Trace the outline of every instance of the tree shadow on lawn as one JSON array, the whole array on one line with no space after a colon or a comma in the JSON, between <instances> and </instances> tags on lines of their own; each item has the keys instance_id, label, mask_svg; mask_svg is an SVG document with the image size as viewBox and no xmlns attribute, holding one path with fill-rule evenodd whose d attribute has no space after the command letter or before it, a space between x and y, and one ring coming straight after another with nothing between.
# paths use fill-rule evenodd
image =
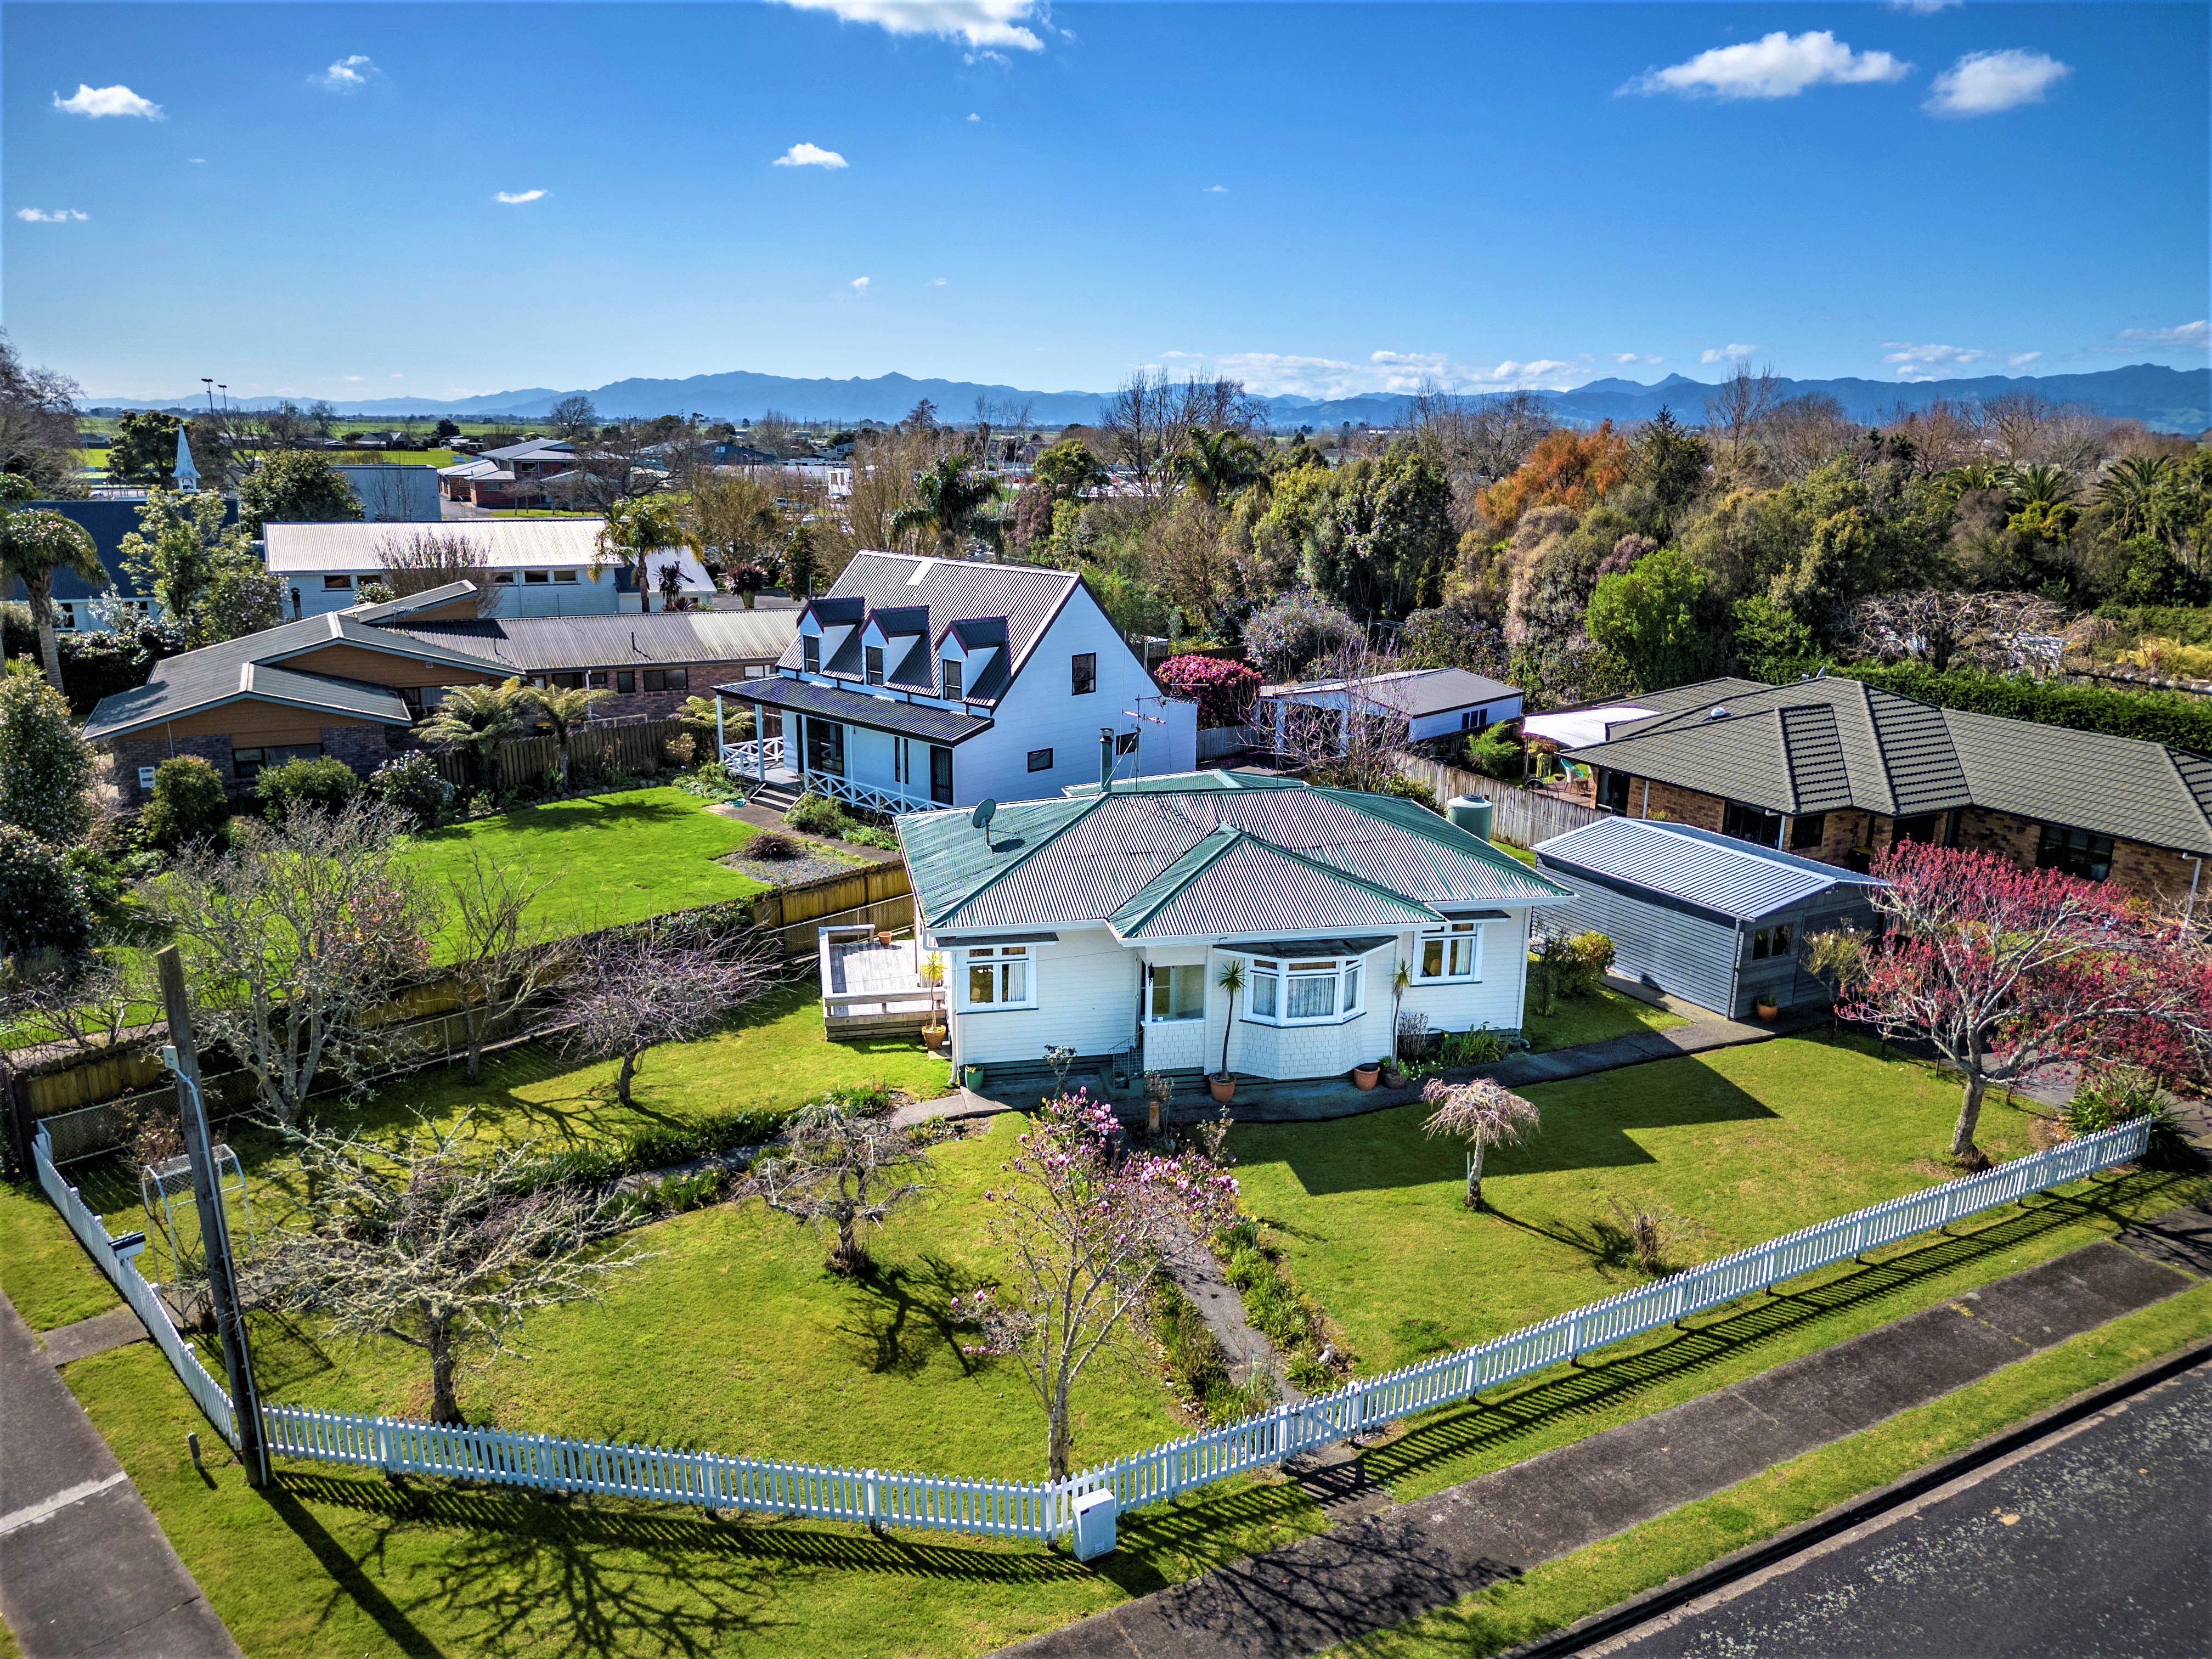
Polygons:
<instances>
[{"instance_id":1,"label":"tree shadow on lawn","mask_svg":"<svg viewBox=\"0 0 2212 1659\"><path fill-rule=\"evenodd\" d=\"M1386 1486L1530 1436L1569 1419L1583 1417L1815 1325L1821 1320L1881 1299L1902 1289L2004 1253L2039 1237L2099 1216L2118 1227L2130 1219L2117 1208L2118 1200L2136 1205L2191 1185L2190 1177L2144 1172L2126 1176L2081 1195L2045 1193L2027 1208L1971 1233L1942 1234L1901 1256L1859 1265L1823 1282L1753 1298L1705 1325L1686 1326L1610 1360L1588 1362L1486 1402L1446 1407L1413 1422L1402 1437L1362 1454L1370 1477Z\"/></svg>"},{"instance_id":2,"label":"tree shadow on lawn","mask_svg":"<svg viewBox=\"0 0 2212 1659\"><path fill-rule=\"evenodd\" d=\"M967 1375L976 1368L964 1351L952 1308L956 1298L980 1281L933 1251L912 1264L871 1260L859 1273L844 1279L823 1273L856 1294L850 1304L854 1319L837 1327L840 1334L849 1339L854 1362L870 1372L902 1376L919 1375L940 1349L950 1352Z\"/></svg>"},{"instance_id":3,"label":"tree shadow on lawn","mask_svg":"<svg viewBox=\"0 0 2212 1659\"><path fill-rule=\"evenodd\" d=\"M1485 1176L1507 1176L1655 1164L1659 1161L1631 1137L1633 1131L1779 1119L1779 1115L1754 1096L1692 1057L1633 1068L1633 1082L1613 1074L1529 1088L1543 1112L1542 1132L1520 1146L1492 1150L1486 1159ZM1330 1123L1290 1127L1282 1158L1310 1196L1455 1182L1465 1178L1465 1149L1459 1142L1424 1137L1420 1127L1434 1109L1418 1103ZM1608 1085L1601 1097L1545 1098L1553 1091L1574 1090L1587 1095L1593 1082ZM1255 1133L1283 1126L1255 1126Z\"/></svg>"}]
</instances>

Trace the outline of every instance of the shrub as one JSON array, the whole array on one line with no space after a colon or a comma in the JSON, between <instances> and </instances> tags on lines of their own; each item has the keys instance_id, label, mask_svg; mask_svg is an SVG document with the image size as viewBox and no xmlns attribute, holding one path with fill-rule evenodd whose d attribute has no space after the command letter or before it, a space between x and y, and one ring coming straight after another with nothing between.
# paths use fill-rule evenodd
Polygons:
<instances>
[{"instance_id":1,"label":"shrub","mask_svg":"<svg viewBox=\"0 0 2212 1659\"><path fill-rule=\"evenodd\" d=\"M1654 1277L1666 1277L1679 1270L1672 1260L1681 1243L1682 1228L1675 1218L1662 1211L1632 1208L1615 1200L1611 1205L1612 1216L1592 1220L1593 1251L1600 1267L1620 1268L1632 1266Z\"/></svg>"},{"instance_id":2,"label":"shrub","mask_svg":"<svg viewBox=\"0 0 2212 1659\"><path fill-rule=\"evenodd\" d=\"M1920 665L1848 665L1832 671L1925 702L2080 730L2094 731L2168 744L2201 754L2212 753L2212 703L2187 693L2161 691L2124 691L2093 687L2057 684L1972 670L1951 670L1941 674Z\"/></svg>"},{"instance_id":3,"label":"shrub","mask_svg":"<svg viewBox=\"0 0 2212 1659\"><path fill-rule=\"evenodd\" d=\"M50 950L74 952L87 946L92 933L92 911L82 876L68 866L62 854L43 842L21 825L0 822L0 956Z\"/></svg>"},{"instance_id":4,"label":"shrub","mask_svg":"<svg viewBox=\"0 0 2212 1659\"><path fill-rule=\"evenodd\" d=\"M742 857L767 861L786 860L799 856L804 849L793 836L769 830L755 836L742 848Z\"/></svg>"},{"instance_id":5,"label":"shrub","mask_svg":"<svg viewBox=\"0 0 2212 1659\"><path fill-rule=\"evenodd\" d=\"M863 823L846 830L843 839L854 844L891 851L898 850L900 843L895 831Z\"/></svg>"},{"instance_id":6,"label":"shrub","mask_svg":"<svg viewBox=\"0 0 2212 1659\"><path fill-rule=\"evenodd\" d=\"M179 756L162 762L156 768L151 800L141 815L141 827L155 845L172 851L215 835L222 828L230 811L228 791L221 775L210 763L198 757Z\"/></svg>"},{"instance_id":7,"label":"shrub","mask_svg":"<svg viewBox=\"0 0 2212 1659\"><path fill-rule=\"evenodd\" d=\"M812 793L803 796L785 813L785 823L801 832L844 839L856 826L838 802L828 797Z\"/></svg>"},{"instance_id":8,"label":"shrub","mask_svg":"<svg viewBox=\"0 0 2212 1659\"><path fill-rule=\"evenodd\" d=\"M1571 937L1551 959L1554 994L1572 999L1591 996L1602 986L1604 976L1615 960L1615 947L1609 937L1601 932L1589 931Z\"/></svg>"},{"instance_id":9,"label":"shrub","mask_svg":"<svg viewBox=\"0 0 2212 1659\"><path fill-rule=\"evenodd\" d=\"M1257 670L1243 663L1197 655L1178 655L1164 660L1154 672L1157 681L1173 696L1198 703L1198 720L1201 728L1215 728L1243 723L1248 717L1262 678Z\"/></svg>"},{"instance_id":10,"label":"shrub","mask_svg":"<svg viewBox=\"0 0 2212 1659\"><path fill-rule=\"evenodd\" d=\"M302 810L334 813L342 810L361 789L360 781L348 765L332 757L297 757L261 772L255 789L266 817L278 821Z\"/></svg>"},{"instance_id":11,"label":"shrub","mask_svg":"<svg viewBox=\"0 0 2212 1659\"><path fill-rule=\"evenodd\" d=\"M1503 726L1493 726L1467 739L1466 756L1472 768L1487 776L1504 781L1518 781L1522 775L1525 762L1522 747Z\"/></svg>"},{"instance_id":12,"label":"shrub","mask_svg":"<svg viewBox=\"0 0 2212 1659\"><path fill-rule=\"evenodd\" d=\"M686 732L665 742L662 751L669 763L679 769L689 769L695 764L697 745L691 733Z\"/></svg>"},{"instance_id":13,"label":"shrub","mask_svg":"<svg viewBox=\"0 0 2212 1659\"><path fill-rule=\"evenodd\" d=\"M2094 1133L2142 1116L2153 1119L2142 1162L2151 1167L2172 1170L2192 1167L2197 1161L2164 1089L2154 1074L2140 1066L2120 1062L2083 1075L2075 1094L2061 1114L2068 1139Z\"/></svg>"},{"instance_id":14,"label":"shrub","mask_svg":"<svg viewBox=\"0 0 2212 1659\"><path fill-rule=\"evenodd\" d=\"M427 753L414 751L378 767L370 777L368 787L379 797L408 814L420 830L435 828L450 809L454 797L454 787L442 777L434 759Z\"/></svg>"},{"instance_id":15,"label":"shrub","mask_svg":"<svg viewBox=\"0 0 2212 1659\"><path fill-rule=\"evenodd\" d=\"M89 748L76 729L70 707L63 695L27 665L10 665L0 678L0 820L19 824L47 842L62 847L82 841L92 825L91 793L92 761Z\"/></svg>"},{"instance_id":16,"label":"shrub","mask_svg":"<svg viewBox=\"0 0 2212 1659\"><path fill-rule=\"evenodd\" d=\"M1360 640L1363 632L1349 614L1309 590L1293 590L1277 598L1254 613L1243 624L1243 641L1248 654L1264 663L1280 678L1288 678L1318 658Z\"/></svg>"}]
</instances>

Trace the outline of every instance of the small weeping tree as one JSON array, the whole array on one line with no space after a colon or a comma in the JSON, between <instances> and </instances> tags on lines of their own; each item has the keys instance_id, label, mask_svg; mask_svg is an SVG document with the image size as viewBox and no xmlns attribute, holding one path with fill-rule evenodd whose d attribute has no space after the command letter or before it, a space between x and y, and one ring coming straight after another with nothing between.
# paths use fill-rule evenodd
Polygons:
<instances>
[{"instance_id":1,"label":"small weeping tree","mask_svg":"<svg viewBox=\"0 0 2212 1659\"><path fill-rule=\"evenodd\" d=\"M780 1152L759 1164L753 1175L758 1189L768 1205L801 1223L836 1228L836 1242L827 1264L832 1273L851 1274L864 1272L870 1261L861 1227L881 1227L892 1212L923 1195L932 1165L926 1152L886 1118L860 1114L834 1101L807 1107L791 1120Z\"/></svg>"},{"instance_id":2,"label":"small weeping tree","mask_svg":"<svg viewBox=\"0 0 2212 1659\"><path fill-rule=\"evenodd\" d=\"M1459 1085L1449 1085L1440 1078L1431 1078L1423 1089L1423 1098L1437 1107L1424 1126L1424 1135L1461 1139L1467 1146L1467 1187L1464 1201L1469 1210L1482 1209L1481 1184L1485 1152L1493 1146L1512 1146L1537 1133L1540 1123L1536 1105L1487 1079Z\"/></svg>"},{"instance_id":3,"label":"small weeping tree","mask_svg":"<svg viewBox=\"0 0 2212 1659\"><path fill-rule=\"evenodd\" d=\"M1012 1261L999 1290L980 1290L957 1304L964 1322L980 1326L983 1339L965 1352L1012 1358L1038 1396L1046 1415L1049 1479L1066 1478L1073 1449L1070 1397L1083 1369L1146 1311L1164 1259L1194 1239L1209 1238L1234 1217L1237 1185L1220 1156L1229 1122L1224 1117L1200 1129L1200 1146L1174 1157L1121 1152L1113 1109L1079 1091L1045 1102L1003 1169L1007 1180L984 1195L992 1208L987 1232Z\"/></svg>"},{"instance_id":4,"label":"small weeping tree","mask_svg":"<svg viewBox=\"0 0 2212 1659\"><path fill-rule=\"evenodd\" d=\"M544 1162L529 1143L484 1152L461 1140L464 1121L447 1132L428 1126L392 1144L370 1142L314 1124L287 1131L308 1196L299 1220L277 1232L244 1270L245 1288L253 1302L325 1319L331 1332L355 1340L385 1335L422 1352L430 1365L433 1422L457 1425L465 1422L455 1387L459 1367L520 1354L516 1334L527 1315L573 1302L598 1300L605 1283L647 1259L642 1252L605 1247L623 1224L613 1200L562 1184L535 1185Z\"/></svg>"},{"instance_id":5,"label":"small weeping tree","mask_svg":"<svg viewBox=\"0 0 2212 1659\"><path fill-rule=\"evenodd\" d=\"M561 1000L562 1012L572 1026L568 1042L570 1050L589 1058L619 1058L615 1093L623 1104L631 1104L631 1085L642 1053L655 1043L690 1041L705 1036L767 992L777 981L777 966L759 945L738 939L717 939L698 925L672 919L600 935L583 946L569 967Z\"/></svg>"}]
</instances>

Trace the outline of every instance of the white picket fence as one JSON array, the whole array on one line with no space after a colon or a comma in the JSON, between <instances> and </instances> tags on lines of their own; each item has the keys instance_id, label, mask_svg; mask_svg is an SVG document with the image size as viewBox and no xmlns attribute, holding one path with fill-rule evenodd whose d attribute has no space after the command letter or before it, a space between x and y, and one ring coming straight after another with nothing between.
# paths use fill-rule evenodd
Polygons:
<instances>
[{"instance_id":1,"label":"white picket fence","mask_svg":"<svg viewBox=\"0 0 2212 1659\"><path fill-rule=\"evenodd\" d=\"M239 1441L231 1400L221 1383L206 1370L195 1351L179 1334L165 1305L137 1269L134 1258L118 1252L100 1215L83 1202L77 1188L65 1182L54 1164L51 1136L42 1122L33 1143L34 1159L41 1185L94 1261L131 1305L208 1417L234 1448Z\"/></svg>"},{"instance_id":2,"label":"white picket fence","mask_svg":"<svg viewBox=\"0 0 2212 1659\"><path fill-rule=\"evenodd\" d=\"M1117 1460L1056 1483L994 1481L826 1468L689 1450L616 1444L264 1404L264 1437L273 1455L570 1493L594 1493L765 1515L1042 1540L1070 1530L1079 1501L1092 1492L1110 1492L1119 1510L1157 1502L1389 1424L1771 1287L1782 1281L2135 1158L2145 1149L2149 1124L2141 1119L2001 1166L1808 1227L1478 1345ZM43 1134L37 1146L40 1181L99 1263L131 1299L211 1420L236 1444L230 1401L181 1338L130 1260L117 1254L100 1220L55 1173Z\"/></svg>"}]
</instances>

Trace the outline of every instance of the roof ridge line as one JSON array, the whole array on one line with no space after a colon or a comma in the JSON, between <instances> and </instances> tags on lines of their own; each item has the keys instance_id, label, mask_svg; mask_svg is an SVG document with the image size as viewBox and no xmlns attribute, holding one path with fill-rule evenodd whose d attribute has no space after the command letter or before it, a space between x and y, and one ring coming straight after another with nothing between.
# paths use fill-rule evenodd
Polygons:
<instances>
[{"instance_id":1,"label":"roof ridge line","mask_svg":"<svg viewBox=\"0 0 2212 1659\"><path fill-rule=\"evenodd\" d=\"M1349 870L1343 869L1246 831L1253 841L1275 853L1319 871L1336 879L1364 888L1371 891L1423 910L1441 921L1443 918L1429 902L1388 887Z\"/></svg>"},{"instance_id":2,"label":"roof ridge line","mask_svg":"<svg viewBox=\"0 0 2212 1659\"><path fill-rule=\"evenodd\" d=\"M1195 879L1249 834L1240 826L1218 823L1182 854L1178 856L1177 862L1218 836L1220 841L1146 910L1131 919L1126 928L1112 928L1122 939L1141 930L1146 924Z\"/></svg>"},{"instance_id":3,"label":"roof ridge line","mask_svg":"<svg viewBox=\"0 0 2212 1659\"><path fill-rule=\"evenodd\" d=\"M1424 823L1404 823L1361 803L1367 792L1350 791L1330 787L1307 785L1314 793L1324 795L1373 820L1414 834L1447 850L1474 857L1503 871L1510 865L1512 873L1525 875L1537 872L1498 849L1484 838L1464 832L1476 844L1479 853L1438 832L1457 828L1441 817L1434 828ZM1407 801L1418 811L1424 811L1417 802ZM1402 797L1381 797L1384 799L1406 799Z\"/></svg>"}]
</instances>

